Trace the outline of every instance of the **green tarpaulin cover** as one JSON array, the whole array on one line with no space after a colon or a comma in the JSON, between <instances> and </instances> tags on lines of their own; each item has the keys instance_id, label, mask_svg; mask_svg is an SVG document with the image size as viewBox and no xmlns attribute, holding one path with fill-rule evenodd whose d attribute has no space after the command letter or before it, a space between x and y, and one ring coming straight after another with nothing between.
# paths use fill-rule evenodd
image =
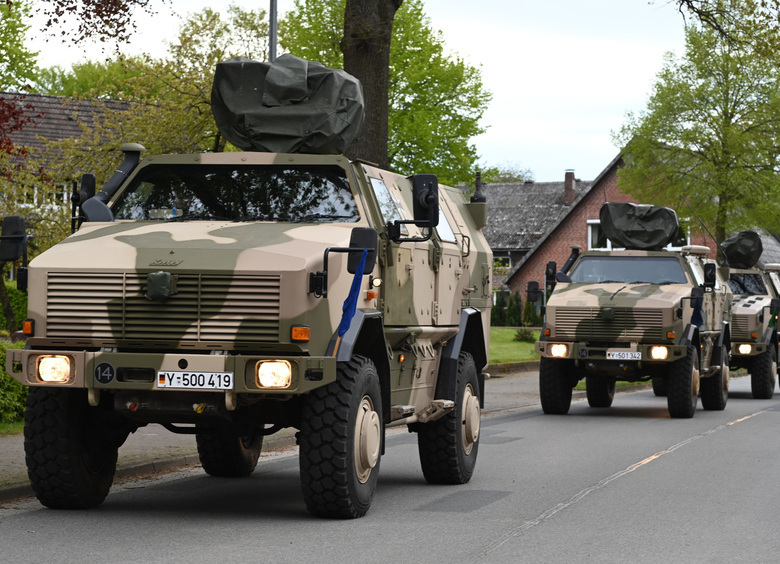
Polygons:
<instances>
[{"instance_id":1,"label":"green tarpaulin cover","mask_svg":"<svg viewBox=\"0 0 780 564\"><path fill-rule=\"evenodd\" d=\"M674 240L678 230L678 221L675 211L669 208L658 206L626 203L608 202L603 205L600 211L600 217L601 227L608 239L617 247L623 247L628 249L651 250L662 249Z\"/></svg>"},{"instance_id":2,"label":"green tarpaulin cover","mask_svg":"<svg viewBox=\"0 0 780 564\"><path fill-rule=\"evenodd\" d=\"M238 57L217 64L212 89L212 111L219 130L226 139L239 148L253 151L324 154L341 154L360 133L364 119L364 105L361 83L343 70L328 69L323 65L286 54L279 57L274 63L260 62Z\"/></svg>"},{"instance_id":3,"label":"green tarpaulin cover","mask_svg":"<svg viewBox=\"0 0 780 564\"><path fill-rule=\"evenodd\" d=\"M751 268L756 265L763 251L763 245L759 236L755 231L746 230L736 234L723 241L721 247L730 267L744 269Z\"/></svg>"}]
</instances>

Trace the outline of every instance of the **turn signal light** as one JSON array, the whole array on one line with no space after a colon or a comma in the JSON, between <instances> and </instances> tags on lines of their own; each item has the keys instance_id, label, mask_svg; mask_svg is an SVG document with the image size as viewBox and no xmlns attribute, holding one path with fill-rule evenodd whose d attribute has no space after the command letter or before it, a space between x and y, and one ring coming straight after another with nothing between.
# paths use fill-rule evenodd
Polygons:
<instances>
[{"instance_id":1,"label":"turn signal light","mask_svg":"<svg viewBox=\"0 0 780 564\"><path fill-rule=\"evenodd\" d=\"M35 326L34 320L30 319L25 319L22 323L22 331L24 335L29 337L34 335L34 324Z\"/></svg>"},{"instance_id":2,"label":"turn signal light","mask_svg":"<svg viewBox=\"0 0 780 564\"><path fill-rule=\"evenodd\" d=\"M299 341L308 342L311 337L311 327L307 326L293 326L291 329L291 339L294 341Z\"/></svg>"}]
</instances>

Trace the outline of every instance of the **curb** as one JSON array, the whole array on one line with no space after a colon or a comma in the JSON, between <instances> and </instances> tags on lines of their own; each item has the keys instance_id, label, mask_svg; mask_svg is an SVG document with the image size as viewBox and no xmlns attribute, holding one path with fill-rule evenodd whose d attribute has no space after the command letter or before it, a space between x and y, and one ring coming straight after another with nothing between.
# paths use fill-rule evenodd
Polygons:
<instances>
[{"instance_id":1,"label":"curb","mask_svg":"<svg viewBox=\"0 0 780 564\"><path fill-rule=\"evenodd\" d=\"M177 468L201 464L197 454L190 454L117 468L114 479L119 480L136 478L157 473L168 472ZM35 496L30 482L15 485L0 487L0 503ZM271 452L284 450L297 445L295 435L290 435L275 438L264 443L263 452Z\"/></svg>"}]
</instances>

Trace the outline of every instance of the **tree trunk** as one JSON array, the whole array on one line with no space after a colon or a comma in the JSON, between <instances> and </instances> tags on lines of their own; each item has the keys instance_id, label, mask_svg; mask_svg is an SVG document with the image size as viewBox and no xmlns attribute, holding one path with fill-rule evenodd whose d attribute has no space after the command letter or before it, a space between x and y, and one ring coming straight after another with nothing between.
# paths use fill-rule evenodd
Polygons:
<instances>
[{"instance_id":1,"label":"tree trunk","mask_svg":"<svg viewBox=\"0 0 780 564\"><path fill-rule=\"evenodd\" d=\"M345 14L344 35L340 45L344 58L344 70L359 80L362 85L365 103L366 117L363 131L345 153L349 158L358 158L372 162L385 169L389 168L388 145L389 63L390 47L394 17L403 0L347 0Z\"/></svg>"}]
</instances>

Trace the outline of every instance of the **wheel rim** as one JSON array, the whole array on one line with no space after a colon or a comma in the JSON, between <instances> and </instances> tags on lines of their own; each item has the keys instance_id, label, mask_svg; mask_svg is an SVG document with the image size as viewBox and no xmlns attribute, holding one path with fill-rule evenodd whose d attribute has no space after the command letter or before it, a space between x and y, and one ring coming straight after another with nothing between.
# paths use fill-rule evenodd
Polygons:
<instances>
[{"instance_id":1,"label":"wheel rim","mask_svg":"<svg viewBox=\"0 0 780 564\"><path fill-rule=\"evenodd\" d=\"M355 427L355 465L358 480L362 483L367 482L372 469L376 466L379 456L381 437L381 426L378 414L374 409L373 402L369 396L364 396L358 408Z\"/></svg>"},{"instance_id":2,"label":"wheel rim","mask_svg":"<svg viewBox=\"0 0 780 564\"><path fill-rule=\"evenodd\" d=\"M468 384L464 393L462 412L462 440L464 451L467 455L471 453L472 448L479 438L480 426L480 410L479 399L474 393L472 386Z\"/></svg>"},{"instance_id":3,"label":"wheel rim","mask_svg":"<svg viewBox=\"0 0 780 564\"><path fill-rule=\"evenodd\" d=\"M692 397L695 402L695 398L699 395L700 389L700 372L698 367L698 363L694 361L693 365L692 374Z\"/></svg>"}]
</instances>

